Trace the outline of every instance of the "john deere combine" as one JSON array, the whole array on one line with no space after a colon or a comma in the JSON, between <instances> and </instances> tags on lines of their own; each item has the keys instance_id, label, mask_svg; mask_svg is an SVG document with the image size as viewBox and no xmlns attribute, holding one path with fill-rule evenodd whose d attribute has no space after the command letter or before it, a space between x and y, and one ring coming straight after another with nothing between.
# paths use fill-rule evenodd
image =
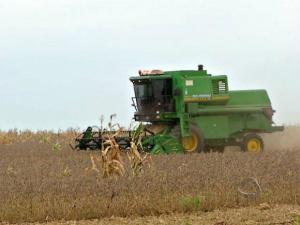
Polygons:
<instances>
[{"instance_id":1,"label":"john deere combine","mask_svg":"<svg viewBox=\"0 0 300 225\"><path fill-rule=\"evenodd\" d=\"M264 146L263 140L258 133L270 133L283 130L284 126L275 126L272 119L274 112L266 90L251 90L229 91L227 75L212 76L204 70L202 65L198 65L198 70L168 71L157 70L143 71L139 71L139 76L130 77L130 80L133 84L135 95L132 99L136 111L134 115L135 121L140 121L145 123L141 151L147 151L154 154L165 153L178 153L203 152L214 151L223 152L225 146L240 146L242 151L257 152L263 150ZM94 132L90 126L80 137L76 139L76 148L81 149L100 149L103 139L103 131ZM129 131L116 138L124 150L129 147L130 136L131 132Z\"/></svg>"}]
</instances>

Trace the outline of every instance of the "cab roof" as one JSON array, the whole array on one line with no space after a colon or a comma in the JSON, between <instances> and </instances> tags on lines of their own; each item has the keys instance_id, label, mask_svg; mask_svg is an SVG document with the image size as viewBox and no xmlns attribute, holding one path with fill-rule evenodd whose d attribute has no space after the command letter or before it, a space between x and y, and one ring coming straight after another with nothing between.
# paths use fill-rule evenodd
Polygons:
<instances>
[{"instance_id":1,"label":"cab roof","mask_svg":"<svg viewBox=\"0 0 300 225\"><path fill-rule=\"evenodd\" d=\"M169 79L173 77L181 76L185 76L189 77L194 76L210 76L212 75L208 74L206 70L182 70L178 71L164 71L163 74L154 74L146 76L145 75L129 77L131 81L136 80L140 80L157 79Z\"/></svg>"}]
</instances>

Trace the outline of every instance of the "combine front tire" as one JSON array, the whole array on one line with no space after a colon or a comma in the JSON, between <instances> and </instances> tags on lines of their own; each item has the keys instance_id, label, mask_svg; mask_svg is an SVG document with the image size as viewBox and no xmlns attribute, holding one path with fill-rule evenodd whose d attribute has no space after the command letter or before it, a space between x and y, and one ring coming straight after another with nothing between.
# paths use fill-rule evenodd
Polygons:
<instances>
[{"instance_id":1,"label":"combine front tire","mask_svg":"<svg viewBox=\"0 0 300 225\"><path fill-rule=\"evenodd\" d=\"M182 146L183 152L186 153L190 153L199 152L203 151L204 147L204 140L203 135L201 131L196 125L192 124L191 125L191 137L182 137L181 134L180 126L178 125L176 126L172 129L170 134L177 137Z\"/></svg>"},{"instance_id":2,"label":"combine front tire","mask_svg":"<svg viewBox=\"0 0 300 225\"><path fill-rule=\"evenodd\" d=\"M250 133L252 134L248 134L245 136L244 137L241 144L241 150L245 152L252 152L257 153L262 151L264 147L264 143L261 137L258 135L254 133Z\"/></svg>"}]
</instances>

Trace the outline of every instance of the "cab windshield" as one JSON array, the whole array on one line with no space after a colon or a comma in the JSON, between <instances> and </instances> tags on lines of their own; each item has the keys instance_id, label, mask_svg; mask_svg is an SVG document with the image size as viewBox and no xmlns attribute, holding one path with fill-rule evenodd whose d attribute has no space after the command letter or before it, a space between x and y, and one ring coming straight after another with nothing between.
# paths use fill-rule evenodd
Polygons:
<instances>
[{"instance_id":1,"label":"cab windshield","mask_svg":"<svg viewBox=\"0 0 300 225\"><path fill-rule=\"evenodd\" d=\"M135 102L137 106L137 110L138 114L145 115L156 114L160 112L173 112L172 87L172 79L154 79L152 80L148 80L141 82L134 83L135 98Z\"/></svg>"}]
</instances>

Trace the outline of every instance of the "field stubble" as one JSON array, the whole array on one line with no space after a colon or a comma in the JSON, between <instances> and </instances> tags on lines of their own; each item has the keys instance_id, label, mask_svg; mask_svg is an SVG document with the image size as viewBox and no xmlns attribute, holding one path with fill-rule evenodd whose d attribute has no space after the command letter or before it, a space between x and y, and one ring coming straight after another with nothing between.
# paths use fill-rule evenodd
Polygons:
<instances>
[{"instance_id":1,"label":"field stubble","mask_svg":"<svg viewBox=\"0 0 300 225\"><path fill-rule=\"evenodd\" d=\"M186 212L209 211L220 209L256 205L266 203L270 205L281 204L300 204L300 180L299 176L300 160L299 127L288 127L285 132L271 135L265 135L266 145L265 151L260 154L252 154L242 153L233 149L226 149L225 153L170 155L151 156L149 163L144 165L144 173L134 177L130 172L129 164L125 159L125 175L116 179L112 178L104 179L92 170L85 174L85 169L91 167L91 160L88 152L80 152L71 150L67 144L75 137L76 132L70 131L59 134L40 132L34 134L28 131L20 134L13 132L0 134L0 221L17 222L37 222L59 220L74 220L100 218L114 216L146 216ZM259 182L262 188L262 193L256 202L249 202L238 195L237 187L240 182L249 177L255 177Z\"/></svg>"}]
</instances>

